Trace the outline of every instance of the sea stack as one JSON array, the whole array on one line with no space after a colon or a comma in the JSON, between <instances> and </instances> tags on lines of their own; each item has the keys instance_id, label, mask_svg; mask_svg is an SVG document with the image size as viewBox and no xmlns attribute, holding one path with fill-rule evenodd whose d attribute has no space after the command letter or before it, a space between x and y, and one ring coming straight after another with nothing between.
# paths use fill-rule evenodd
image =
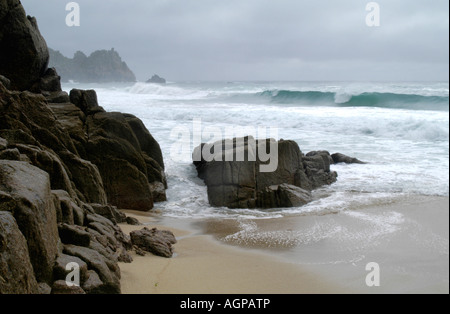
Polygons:
<instances>
[{"instance_id":1,"label":"sea stack","mask_svg":"<svg viewBox=\"0 0 450 314\"><path fill-rule=\"evenodd\" d=\"M161 84L166 84L166 80L163 78L155 74L156 75L153 75L150 79L146 81L146 83Z\"/></svg>"}]
</instances>

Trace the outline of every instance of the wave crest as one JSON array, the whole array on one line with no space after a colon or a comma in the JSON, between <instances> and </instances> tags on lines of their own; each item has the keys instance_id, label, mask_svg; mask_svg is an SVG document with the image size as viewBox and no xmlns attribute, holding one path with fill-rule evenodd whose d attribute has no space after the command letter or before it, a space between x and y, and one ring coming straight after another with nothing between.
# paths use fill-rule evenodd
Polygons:
<instances>
[{"instance_id":1,"label":"wave crest","mask_svg":"<svg viewBox=\"0 0 450 314\"><path fill-rule=\"evenodd\" d=\"M405 109L428 110L449 111L449 96L427 96L412 94L381 93L377 92L368 92L355 95L344 93L340 93L313 91L270 90L257 94L257 96L267 98L273 103L288 104L334 106L359 107L373 107L390 108Z\"/></svg>"}]
</instances>

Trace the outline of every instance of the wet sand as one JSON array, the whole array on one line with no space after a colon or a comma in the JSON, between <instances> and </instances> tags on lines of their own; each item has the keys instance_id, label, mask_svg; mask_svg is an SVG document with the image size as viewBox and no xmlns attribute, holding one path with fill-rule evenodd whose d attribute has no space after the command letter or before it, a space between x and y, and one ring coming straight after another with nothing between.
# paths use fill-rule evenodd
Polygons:
<instances>
[{"instance_id":1,"label":"wet sand","mask_svg":"<svg viewBox=\"0 0 450 314\"><path fill-rule=\"evenodd\" d=\"M178 242L175 246L175 256L169 259L148 254L144 257L131 253L134 260L131 264L120 263L122 278L122 293L128 294L268 294L323 293L335 293L340 287L329 284L318 276L302 270L299 266L278 260L269 254L222 244L209 235L199 234L191 229L178 229L159 225L147 217L134 214L132 216L142 221L150 227L166 230L171 230L176 235ZM120 225L125 233L136 229L140 229L144 226L136 226Z\"/></svg>"},{"instance_id":2,"label":"wet sand","mask_svg":"<svg viewBox=\"0 0 450 314\"><path fill-rule=\"evenodd\" d=\"M307 293L449 293L449 197L409 197L397 202L321 216L313 215L286 217L274 219L216 219L194 220L164 218L160 215L125 212L140 220L149 227L172 230L178 239L175 249L175 258L167 259L149 255L142 257L132 254L134 262L130 264L121 264L123 293L164 293L187 294L222 293L226 294L255 293L294 294ZM380 268L380 286L368 287L365 280L370 271L366 270L366 264L376 262ZM125 232L143 227L137 226L120 225Z\"/></svg>"}]
</instances>

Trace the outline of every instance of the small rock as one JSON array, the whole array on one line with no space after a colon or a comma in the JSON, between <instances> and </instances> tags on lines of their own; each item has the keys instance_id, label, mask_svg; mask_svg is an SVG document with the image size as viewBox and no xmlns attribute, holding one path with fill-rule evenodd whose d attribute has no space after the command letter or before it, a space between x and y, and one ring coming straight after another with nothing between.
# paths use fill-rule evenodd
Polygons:
<instances>
[{"instance_id":1,"label":"small rock","mask_svg":"<svg viewBox=\"0 0 450 314\"><path fill-rule=\"evenodd\" d=\"M83 290L87 292L85 293L92 294L97 294L102 293L102 289L103 283L100 279L99 275L94 271L90 269L87 273L87 279L82 286Z\"/></svg>"},{"instance_id":2,"label":"small rock","mask_svg":"<svg viewBox=\"0 0 450 314\"><path fill-rule=\"evenodd\" d=\"M138 219L137 219L133 217L127 216L126 219L126 223L130 225L141 225L141 224Z\"/></svg>"},{"instance_id":3,"label":"small rock","mask_svg":"<svg viewBox=\"0 0 450 314\"><path fill-rule=\"evenodd\" d=\"M71 244L85 247L89 247L91 239L90 234L86 231L84 227L73 225L64 224L58 224L58 229L61 240L64 244Z\"/></svg>"},{"instance_id":4,"label":"small rock","mask_svg":"<svg viewBox=\"0 0 450 314\"><path fill-rule=\"evenodd\" d=\"M159 230L155 228L151 229L143 228L143 229L131 232L130 234L132 243L142 249L146 251L154 254L160 256L169 258L173 256L173 249L172 244L175 244L177 242L175 237L173 233L169 231L163 230Z\"/></svg>"},{"instance_id":5,"label":"small rock","mask_svg":"<svg viewBox=\"0 0 450 314\"><path fill-rule=\"evenodd\" d=\"M51 292L52 288L46 283L40 282L42 283L38 283L38 293L41 294L51 294Z\"/></svg>"},{"instance_id":6,"label":"small rock","mask_svg":"<svg viewBox=\"0 0 450 314\"><path fill-rule=\"evenodd\" d=\"M361 161L356 158L347 156L343 154L340 153L336 153L331 155L332 159L333 159L334 163L341 163L354 164L352 163L361 164L365 164L365 162Z\"/></svg>"},{"instance_id":7,"label":"small rock","mask_svg":"<svg viewBox=\"0 0 450 314\"><path fill-rule=\"evenodd\" d=\"M127 263L132 263L133 261L133 259L125 249L122 249L121 253L118 258L119 263L120 262Z\"/></svg>"},{"instance_id":8,"label":"small rock","mask_svg":"<svg viewBox=\"0 0 450 314\"><path fill-rule=\"evenodd\" d=\"M59 280L55 282L54 283L52 287L51 294L86 294L86 292L80 287L75 285L73 286L68 286L65 280Z\"/></svg>"}]
</instances>

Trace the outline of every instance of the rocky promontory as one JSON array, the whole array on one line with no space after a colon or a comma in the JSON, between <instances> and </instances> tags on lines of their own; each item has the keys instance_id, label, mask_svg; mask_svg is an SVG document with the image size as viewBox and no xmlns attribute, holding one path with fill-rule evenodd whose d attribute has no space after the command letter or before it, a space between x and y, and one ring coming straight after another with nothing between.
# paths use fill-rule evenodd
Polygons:
<instances>
[{"instance_id":1,"label":"rocky promontory","mask_svg":"<svg viewBox=\"0 0 450 314\"><path fill-rule=\"evenodd\" d=\"M118 208L145 211L152 209L154 202L165 200L166 183L163 158L159 145L139 119L133 115L106 111L98 104L95 90L72 90L69 94L61 90L60 78L55 68L47 68L49 56L45 40L40 35L35 18L27 17L19 0L0 0L0 230L0 294L17 293L121 293L119 261L131 262L131 256L126 252L134 247L129 236L123 233L118 224L129 220ZM68 286L66 277L71 270L67 265L77 265L80 276L79 286Z\"/></svg>"},{"instance_id":2,"label":"rocky promontory","mask_svg":"<svg viewBox=\"0 0 450 314\"><path fill-rule=\"evenodd\" d=\"M109 50L99 50L92 53L88 56L79 50L75 53L73 58L68 58L59 52L51 49L49 49L50 57L49 63L50 67L54 67L60 75L63 82L67 82L71 80L83 83L131 82L135 82L136 80L135 74L131 71L125 62L121 58L117 51L113 49Z\"/></svg>"}]
</instances>

